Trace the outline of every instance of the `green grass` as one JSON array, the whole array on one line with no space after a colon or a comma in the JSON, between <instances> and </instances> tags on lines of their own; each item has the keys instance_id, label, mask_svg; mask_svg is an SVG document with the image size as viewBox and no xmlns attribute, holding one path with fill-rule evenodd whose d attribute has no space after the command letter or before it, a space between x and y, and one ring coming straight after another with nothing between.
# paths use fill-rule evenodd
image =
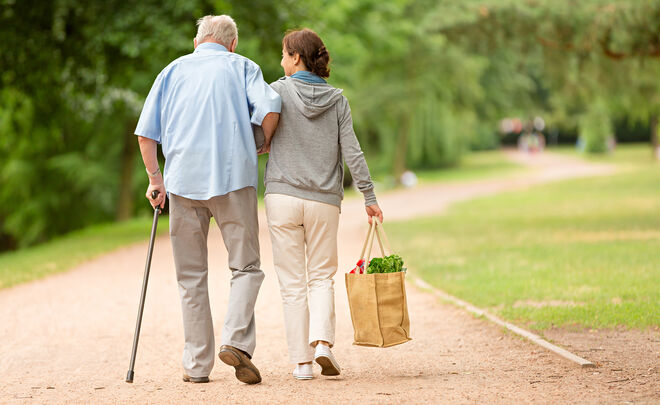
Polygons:
<instances>
[{"instance_id":1,"label":"green grass","mask_svg":"<svg viewBox=\"0 0 660 405\"><path fill-rule=\"evenodd\" d=\"M567 181L536 187L528 191L512 192L454 205L446 215L399 223L387 223L388 232L409 267L426 281L477 306L489 309L507 319L538 329L556 326L571 326L596 328L622 326L640 328L660 325L660 164L652 161L647 147L620 147L614 156L596 158L624 166L628 169L611 176Z\"/></svg>"},{"instance_id":2,"label":"green grass","mask_svg":"<svg viewBox=\"0 0 660 405\"><path fill-rule=\"evenodd\" d=\"M83 230L71 233L38 246L21 250L0 254L0 289L10 287L17 284L34 280L49 275L68 270L83 262L122 246L148 239L151 231L152 217L135 219L126 222L98 225L87 228ZM168 231L168 218L164 216L159 219L158 234ZM136 263L140 268L144 263Z\"/></svg>"},{"instance_id":3,"label":"green grass","mask_svg":"<svg viewBox=\"0 0 660 405\"><path fill-rule=\"evenodd\" d=\"M482 151L468 154L463 157L459 165L441 170L424 170L416 173L421 184L444 182L479 180L488 178L505 176L520 172L523 167L511 161L500 151Z\"/></svg>"},{"instance_id":4,"label":"green grass","mask_svg":"<svg viewBox=\"0 0 660 405\"><path fill-rule=\"evenodd\" d=\"M641 144L621 144L612 153L596 154L586 154L579 151L573 146L562 145L547 149L553 152L575 157L579 157L591 162L616 163L626 167L632 165L639 169L639 164L651 163L653 156L650 143L645 143Z\"/></svg>"},{"instance_id":5,"label":"green grass","mask_svg":"<svg viewBox=\"0 0 660 405\"><path fill-rule=\"evenodd\" d=\"M438 169L416 170L415 173L418 179L418 184L421 185L466 181L481 180L496 177L512 176L523 172L526 168L509 160L505 154L501 151L482 151L469 153L462 157L460 163L455 166ZM391 174L381 172L376 170L372 172L372 177L376 186L376 190L377 194L399 188ZM347 198L360 194L351 189L345 189Z\"/></svg>"}]
</instances>

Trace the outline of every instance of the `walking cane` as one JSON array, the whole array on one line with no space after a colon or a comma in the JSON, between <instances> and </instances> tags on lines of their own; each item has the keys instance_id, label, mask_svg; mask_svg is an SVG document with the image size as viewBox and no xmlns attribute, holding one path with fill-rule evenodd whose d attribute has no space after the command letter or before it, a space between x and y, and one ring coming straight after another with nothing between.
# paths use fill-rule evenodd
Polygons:
<instances>
[{"instance_id":1,"label":"walking cane","mask_svg":"<svg viewBox=\"0 0 660 405\"><path fill-rule=\"evenodd\" d=\"M161 208L157 205L154 209L154 215L150 239L144 275L137 318L129 369L127 374L126 381L128 383L132 383L134 376L134 368L138 342L142 318L149 275L151 261L159 214ZM152 199L156 200L159 194L159 191L155 190L152 193Z\"/></svg>"}]
</instances>

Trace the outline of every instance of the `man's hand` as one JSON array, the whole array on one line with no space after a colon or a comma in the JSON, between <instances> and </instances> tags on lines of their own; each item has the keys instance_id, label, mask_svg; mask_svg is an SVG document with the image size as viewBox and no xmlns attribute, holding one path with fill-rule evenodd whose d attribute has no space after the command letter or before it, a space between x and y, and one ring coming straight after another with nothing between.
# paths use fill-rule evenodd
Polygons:
<instances>
[{"instance_id":1,"label":"man's hand","mask_svg":"<svg viewBox=\"0 0 660 405\"><path fill-rule=\"evenodd\" d=\"M366 206L366 212L368 216L368 221L370 225L372 222L372 217L376 216L382 224L383 222L383 215L382 211L378 205L379 204L373 204L375 205Z\"/></svg>"},{"instance_id":2,"label":"man's hand","mask_svg":"<svg viewBox=\"0 0 660 405\"><path fill-rule=\"evenodd\" d=\"M265 143L257 152L258 156L259 155L265 154L270 152L270 145L269 143Z\"/></svg>"},{"instance_id":3,"label":"man's hand","mask_svg":"<svg viewBox=\"0 0 660 405\"><path fill-rule=\"evenodd\" d=\"M164 208L166 195L166 191L164 185L162 174L159 173L157 177L150 178L150 183L146 192L146 196L149 201L154 209L159 205L161 209ZM152 192L156 189L159 193L158 197L154 200L152 197Z\"/></svg>"},{"instance_id":4,"label":"man's hand","mask_svg":"<svg viewBox=\"0 0 660 405\"><path fill-rule=\"evenodd\" d=\"M164 208L166 193L162 174L159 169L157 155L157 142L146 137L138 136L138 140L142 157L149 179L149 186L146 193L146 197L154 208L160 205L161 208ZM151 195L153 190L158 190L159 194L158 199L152 200Z\"/></svg>"}]
</instances>

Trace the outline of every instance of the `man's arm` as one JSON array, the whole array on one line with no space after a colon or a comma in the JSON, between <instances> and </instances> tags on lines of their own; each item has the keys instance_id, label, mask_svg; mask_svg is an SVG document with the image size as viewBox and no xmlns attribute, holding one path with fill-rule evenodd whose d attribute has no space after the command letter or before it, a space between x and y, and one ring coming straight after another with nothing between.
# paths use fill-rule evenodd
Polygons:
<instances>
[{"instance_id":1,"label":"man's arm","mask_svg":"<svg viewBox=\"0 0 660 405\"><path fill-rule=\"evenodd\" d=\"M137 136L143 161L146 169L149 175L149 180L150 184L145 195L154 208L159 205L163 208L166 195L164 185L162 173L160 173L157 156L157 145L161 140L161 100L163 92L164 80L166 71L164 69L156 78L148 95L145 101L135 132ZM159 190L159 197L153 201L151 196L153 190Z\"/></svg>"},{"instance_id":2,"label":"man's arm","mask_svg":"<svg viewBox=\"0 0 660 405\"><path fill-rule=\"evenodd\" d=\"M138 135L138 139L141 155L147 171L149 179L149 185L146 194L147 197L154 208L159 205L162 209L164 207L166 192L164 185L164 180L159 168L157 153L157 143L155 140ZM157 199L153 200L150 196L154 190L160 191Z\"/></svg>"}]
</instances>

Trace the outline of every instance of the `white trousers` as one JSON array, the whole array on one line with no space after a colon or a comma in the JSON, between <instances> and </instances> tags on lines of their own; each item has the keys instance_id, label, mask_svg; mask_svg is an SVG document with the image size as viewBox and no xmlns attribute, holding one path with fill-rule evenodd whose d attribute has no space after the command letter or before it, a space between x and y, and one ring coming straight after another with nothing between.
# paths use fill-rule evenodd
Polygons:
<instances>
[{"instance_id":1,"label":"white trousers","mask_svg":"<svg viewBox=\"0 0 660 405\"><path fill-rule=\"evenodd\" d=\"M281 194L266 194L265 202L269 228L273 249L274 266L278 277L283 304L285 324L290 361L295 364L313 361L314 351L310 343L320 340L328 342L332 348L335 336L334 276L337 270L337 236L339 217L339 207L332 205Z\"/></svg>"}]
</instances>

